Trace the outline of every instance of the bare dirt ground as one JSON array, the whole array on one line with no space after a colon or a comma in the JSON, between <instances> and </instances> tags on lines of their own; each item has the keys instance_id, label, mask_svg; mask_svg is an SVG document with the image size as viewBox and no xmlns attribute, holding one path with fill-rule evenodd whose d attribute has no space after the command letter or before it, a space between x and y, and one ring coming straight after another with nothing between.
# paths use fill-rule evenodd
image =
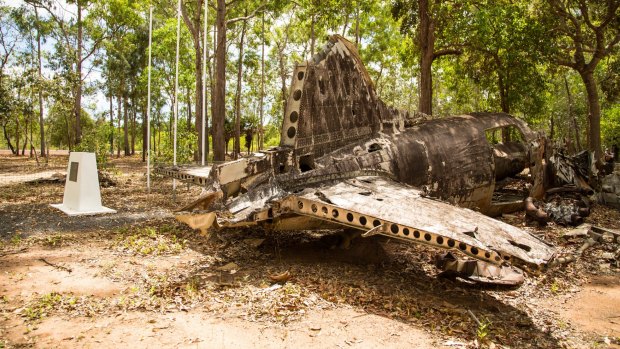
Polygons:
<instances>
[{"instance_id":1,"label":"bare dirt ground","mask_svg":"<svg viewBox=\"0 0 620 349\"><path fill-rule=\"evenodd\" d=\"M525 284L518 288L485 288L439 277L430 262L437 251L378 237L356 240L348 251L334 248L339 238L331 232L276 233L258 230L238 230L204 237L175 221L172 211L200 195L200 188L179 186L173 203L170 180L155 177L151 194L145 192L144 165L136 158L113 160L110 173L117 185L101 189L104 205L116 209L119 214L68 218L48 204L62 202L64 183L24 183L42 172L65 172L67 156L53 156L48 167L37 167L33 160L0 155L0 348L37 347L73 347L292 348L372 348L381 347L404 348L620 348L620 272L615 255L619 245L610 241L588 250L578 262L540 274L528 273ZM525 229L558 246L560 253L571 253L581 245L581 238L563 239L565 228L552 225L546 228L524 226L522 214L505 218L507 222ZM597 205L588 222L609 228L620 229L620 212ZM291 276L286 282L274 283L269 277L288 271ZM9 177L23 180L4 180Z\"/></svg>"}]
</instances>

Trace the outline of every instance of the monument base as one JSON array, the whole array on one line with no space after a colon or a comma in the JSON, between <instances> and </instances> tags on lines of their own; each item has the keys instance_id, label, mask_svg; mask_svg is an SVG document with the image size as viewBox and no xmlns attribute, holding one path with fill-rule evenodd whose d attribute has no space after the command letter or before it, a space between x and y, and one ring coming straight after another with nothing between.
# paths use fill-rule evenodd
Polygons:
<instances>
[{"instance_id":1,"label":"monument base","mask_svg":"<svg viewBox=\"0 0 620 349\"><path fill-rule=\"evenodd\" d=\"M79 211L69 208L65 205L61 203L62 204L51 204L49 205L60 210L69 216L95 215L100 214L115 213L118 211L102 206L100 208L93 210L83 211Z\"/></svg>"}]
</instances>

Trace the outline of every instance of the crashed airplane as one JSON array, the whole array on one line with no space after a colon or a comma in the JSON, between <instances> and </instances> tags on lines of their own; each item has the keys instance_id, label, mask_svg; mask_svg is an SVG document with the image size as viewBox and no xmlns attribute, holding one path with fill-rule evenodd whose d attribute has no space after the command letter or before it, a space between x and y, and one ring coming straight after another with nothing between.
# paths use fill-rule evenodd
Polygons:
<instances>
[{"instance_id":1,"label":"crashed airplane","mask_svg":"<svg viewBox=\"0 0 620 349\"><path fill-rule=\"evenodd\" d=\"M379 97L355 47L341 36L333 35L319 54L295 67L281 132L281 145L239 160L199 169L159 168L156 172L207 187L207 194L184 209L176 218L203 232L232 227L258 226L277 231L316 229L343 229L357 232L364 237L378 235L448 250L456 255L469 256L474 264L456 263L452 253L438 265L452 264L453 270L475 269L466 273L473 280L496 283L519 283L519 266L537 270L543 268L554 258L555 249L534 235L490 217L522 209L524 197L499 194L497 185L505 178L526 171L529 175L529 196L537 198L544 195L542 166L544 142L521 121L505 113L478 113L438 119L431 119L387 106ZM504 135L503 142L492 142L496 134Z\"/></svg>"}]
</instances>

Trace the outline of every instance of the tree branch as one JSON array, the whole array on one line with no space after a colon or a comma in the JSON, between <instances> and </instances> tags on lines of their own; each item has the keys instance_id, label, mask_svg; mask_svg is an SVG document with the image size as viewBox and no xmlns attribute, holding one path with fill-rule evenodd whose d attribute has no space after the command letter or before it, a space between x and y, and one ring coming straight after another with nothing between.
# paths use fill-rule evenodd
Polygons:
<instances>
[{"instance_id":1,"label":"tree branch","mask_svg":"<svg viewBox=\"0 0 620 349\"><path fill-rule=\"evenodd\" d=\"M38 4L49 13L52 18L58 25L60 29L65 40L65 44L68 48L68 52L72 52L72 48L68 33L64 25L64 21L57 17L50 7L46 6L43 2L37 1L30 1L30 3L34 5Z\"/></svg>"},{"instance_id":2,"label":"tree branch","mask_svg":"<svg viewBox=\"0 0 620 349\"><path fill-rule=\"evenodd\" d=\"M561 59L557 59L555 60L558 65L569 67L573 69L578 70L578 68L577 64L571 61L569 61Z\"/></svg>"},{"instance_id":3,"label":"tree branch","mask_svg":"<svg viewBox=\"0 0 620 349\"><path fill-rule=\"evenodd\" d=\"M183 20L186 25L193 36L195 36L196 30L196 29L193 24L188 15L187 11L185 7L184 2L182 2L181 5L181 12ZM199 5L196 11L200 12L200 7ZM201 4L202 1L198 0L198 4ZM200 14L199 13L198 18L199 19L200 18Z\"/></svg>"},{"instance_id":4,"label":"tree branch","mask_svg":"<svg viewBox=\"0 0 620 349\"><path fill-rule=\"evenodd\" d=\"M451 55L459 55L463 53L463 51L459 49L443 49L433 52L433 60L438 58L442 56Z\"/></svg>"},{"instance_id":5,"label":"tree branch","mask_svg":"<svg viewBox=\"0 0 620 349\"><path fill-rule=\"evenodd\" d=\"M617 16L615 13L618 9L620 6L620 2L616 1L617 2L610 2L612 1L608 2L609 6L608 8L607 17L598 27L599 28L604 28L613 20L617 18Z\"/></svg>"},{"instance_id":6,"label":"tree branch","mask_svg":"<svg viewBox=\"0 0 620 349\"><path fill-rule=\"evenodd\" d=\"M604 52L605 55L609 53L610 53L614 46L620 42L620 32L619 30L616 34L615 38L611 40L607 46L605 47Z\"/></svg>"},{"instance_id":7,"label":"tree branch","mask_svg":"<svg viewBox=\"0 0 620 349\"><path fill-rule=\"evenodd\" d=\"M584 0L580 0L578 1L580 10L586 24L586 25L596 32L598 29L597 27L593 25L591 21L589 16L586 2Z\"/></svg>"},{"instance_id":8,"label":"tree branch","mask_svg":"<svg viewBox=\"0 0 620 349\"><path fill-rule=\"evenodd\" d=\"M229 25L239 21L245 21L250 19L256 16L257 13L265 7L265 5L263 4L255 9L253 12L248 15L244 17L239 17L226 21L226 25Z\"/></svg>"},{"instance_id":9,"label":"tree branch","mask_svg":"<svg viewBox=\"0 0 620 349\"><path fill-rule=\"evenodd\" d=\"M2 62L0 66L0 75L3 70L8 61L8 60L12 53L16 45L17 41L17 39L12 43L8 49L4 39L4 34L0 31L1 34L0 37L2 44L3 49L5 52L5 57L3 57Z\"/></svg>"},{"instance_id":10,"label":"tree branch","mask_svg":"<svg viewBox=\"0 0 620 349\"><path fill-rule=\"evenodd\" d=\"M87 59L97 50L99 46L103 41L113 37L116 32L116 30L109 35L107 35L103 36L94 42L92 47L91 48L91 49L84 57L80 58L80 63L84 62Z\"/></svg>"}]
</instances>

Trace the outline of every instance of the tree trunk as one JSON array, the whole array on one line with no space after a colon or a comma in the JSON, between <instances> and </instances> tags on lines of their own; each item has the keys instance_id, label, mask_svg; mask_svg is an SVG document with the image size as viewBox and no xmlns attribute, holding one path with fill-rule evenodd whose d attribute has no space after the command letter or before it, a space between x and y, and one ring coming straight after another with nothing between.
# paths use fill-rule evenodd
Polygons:
<instances>
[{"instance_id":1,"label":"tree trunk","mask_svg":"<svg viewBox=\"0 0 620 349\"><path fill-rule=\"evenodd\" d=\"M203 152L208 153L208 137L206 141L205 149L201 149L202 146L201 141L204 128L202 124L202 109L203 97L202 92L203 86L202 75L202 54L200 37L202 6L202 0L196 0L196 6L194 16L190 19L184 4L181 6L183 19L192 36L196 58L194 62L195 84L195 92L196 96L195 105L195 126L197 133L197 147L198 151L194 153L194 161L200 161ZM191 133L191 101L189 87L187 92L188 98L188 129ZM204 41L206 45L206 37ZM204 20L208 20L206 17Z\"/></svg>"},{"instance_id":2,"label":"tree trunk","mask_svg":"<svg viewBox=\"0 0 620 349\"><path fill-rule=\"evenodd\" d=\"M128 127L129 129L128 114L128 106L127 95L123 96L123 123L124 145L124 155L127 156L131 155L130 151L129 136Z\"/></svg>"},{"instance_id":3,"label":"tree trunk","mask_svg":"<svg viewBox=\"0 0 620 349\"><path fill-rule=\"evenodd\" d=\"M38 14L37 8L35 5L35 16L37 24L37 42L38 64L38 70L39 86L38 90L39 104L40 143L41 156L44 157L46 156L45 150L46 146L45 141L44 116L43 98L42 89L40 85L43 81L42 76L42 66L41 43L41 35L39 25L40 24Z\"/></svg>"},{"instance_id":4,"label":"tree trunk","mask_svg":"<svg viewBox=\"0 0 620 349\"><path fill-rule=\"evenodd\" d=\"M589 121L589 150L594 152L598 162L603 156L600 139L600 125L601 111L598 94L597 85L592 71L587 70L580 74L585 85L587 94L587 101L589 108L589 113L588 117Z\"/></svg>"},{"instance_id":5,"label":"tree trunk","mask_svg":"<svg viewBox=\"0 0 620 349\"><path fill-rule=\"evenodd\" d=\"M76 70L75 95L74 114L76 121L75 129L76 133L75 143L78 144L81 142L81 106L82 84L82 41L83 33L81 11L82 9L80 0L76 1L77 9L77 34Z\"/></svg>"},{"instance_id":6,"label":"tree trunk","mask_svg":"<svg viewBox=\"0 0 620 349\"><path fill-rule=\"evenodd\" d=\"M213 137L214 161L224 161L226 148L224 132L225 111L226 73L226 5L225 0L217 0L217 31L216 62L216 73L214 106L213 121Z\"/></svg>"},{"instance_id":7,"label":"tree trunk","mask_svg":"<svg viewBox=\"0 0 620 349\"><path fill-rule=\"evenodd\" d=\"M25 150L27 146L28 140L28 123L29 122L25 121L24 135L24 139L22 147L21 154L23 157L25 154ZM19 138L19 135L18 136Z\"/></svg>"},{"instance_id":8,"label":"tree trunk","mask_svg":"<svg viewBox=\"0 0 620 349\"><path fill-rule=\"evenodd\" d=\"M549 138L552 142L553 141L555 134L555 119L552 114L550 117L550 127Z\"/></svg>"},{"instance_id":9,"label":"tree trunk","mask_svg":"<svg viewBox=\"0 0 620 349\"><path fill-rule=\"evenodd\" d=\"M265 31L264 10L261 17L262 34L261 55L261 88L260 92L259 113L259 149L263 149L264 143L264 96L265 74Z\"/></svg>"},{"instance_id":10,"label":"tree trunk","mask_svg":"<svg viewBox=\"0 0 620 349\"><path fill-rule=\"evenodd\" d=\"M33 127L34 129L33 120L33 109L30 109L29 117L30 131L29 140L30 148L30 152L29 157L32 157L33 155L33 151L34 149L32 145L33 133ZM31 97L31 107L33 103L32 98ZM31 94L32 96L32 91Z\"/></svg>"},{"instance_id":11,"label":"tree trunk","mask_svg":"<svg viewBox=\"0 0 620 349\"><path fill-rule=\"evenodd\" d=\"M418 7L420 16L419 23L419 44L421 52L420 57L420 89L419 104L418 108L419 112L432 116L432 64L434 57L434 30L432 20L429 14L429 9L428 0L418 0Z\"/></svg>"},{"instance_id":12,"label":"tree trunk","mask_svg":"<svg viewBox=\"0 0 620 349\"><path fill-rule=\"evenodd\" d=\"M501 66L498 57L496 62L499 72L498 74L498 84L500 96L500 104L502 112L510 114L510 107L508 101L508 92L507 87L504 83L504 78L501 72ZM506 143L511 141L510 128L502 128L502 142ZM553 118L552 121L552 130L553 128ZM551 139L553 138L551 134Z\"/></svg>"},{"instance_id":13,"label":"tree trunk","mask_svg":"<svg viewBox=\"0 0 620 349\"><path fill-rule=\"evenodd\" d=\"M132 100L131 107L131 125L132 129L131 136L131 155L135 155L135 148L136 128L136 113L135 98L132 97L131 102Z\"/></svg>"},{"instance_id":14,"label":"tree trunk","mask_svg":"<svg viewBox=\"0 0 620 349\"><path fill-rule=\"evenodd\" d=\"M217 48L217 23L215 20L213 23L213 40L212 45L214 54L213 55L213 59L209 61L208 69L209 77L210 90L211 92L209 96L210 100L211 116L211 124L209 129L209 123L208 119L204 120L206 121L205 130L206 134L205 151L207 162L209 153L214 146L214 144L209 142L209 136L213 136L213 126L214 121L215 105L215 52ZM213 137L212 137L211 141L214 141Z\"/></svg>"},{"instance_id":15,"label":"tree trunk","mask_svg":"<svg viewBox=\"0 0 620 349\"><path fill-rule=\"evenodd\" d=\"M114 126L114 121L113 100L113 96L111 88L110 87L109 94L109 106L110 124L111 128L110 135L110 154L114 154L114 131L115 133Z\"/></svg>"},{"instance_id":16,"label":"tree trunk","mask_svg":"<svg viewBox=\"0 0 620 349\"><path fill-rule=\"evenodd\" d=\"M15 135L16 141L16 148L14 154L14 155L19 156L20 144L20 131L19 116L16 116L16 131ZM19 96L18 99L19 101Z\"/></svg>"},{"instance_id":17,"label":"tree trunk","mask_svg":"<svg viewBox=\"0 0 620 349\"><path fill-rule=\"evenodd\" d=\"M63 113L66 125L67 133L67 142L69 149L69 151L72 151L72 144L73 144L72 140L72 136L71 123L69 119L69 117L73 118L73 116L72 115L68 115L64 113Z\"/></svg>"},{"instance_id":18,"label":"tree trunk","mask_svg":"<svg viewBox=\"0 0 620 349\"><path fill-rule=\"evenodd\" d=\"M3 134L5 139L7 143L8 148L10 149L12 154L15 154L15 149L12 144L8 133L6 128L6 124L3 124Z\"/></svg>"},{"instance_id":19,"label":"tree trunk","mask_svg":"<svg viewBox=\"0 0 620 349\"><path fill-rule=\"evenodd\" d=\"M505 84L504 86L503 77L501 74L498 74L498 83L500 98L500 105L502 112L506 113L510 113L510 108L507 99L507 90Z\"/></svg>"},{"instance_id":20,"label":"tree trunk","mask_svg":"<svg viewBox=\"0 0 620 349\"><path fill-rule=\"evenodd\" d=\"M238 71L237 69L237 88L235 98L235 119L234 142L233 157L236 161L240 154L240 133L241 105L242 80L243 64L243 57L244 43L247 21L243 20L242 29L239 44ZM246 9L244 16L247 16L247 11Z\"/></svg>"},{"instance_id":21,"label":"tree trunk","mask_svg":"<svg viewBox=\"0 0 620 349\"><path fill-rule=\"evenodd\" d=\"M142 116L142 162L146 162L147 146L149 144L150 140L147 136L147 127L150 126L146 119L147 111L145 107Z\"/></svg>"},{"instance_id":22,"label":"tree trunk","mask_svg":"<svg viewBox=\"0 0 620 349\"><path fill-rule=\"evenodd\" d=\"M186 125L189 132L193 131L192 130L192 112L191 107L192 109L191 102L191 92L189 86L186 87L187 107L187 125ZM197 91L197 94L200 94L201 91Z\"/></svg>"},{"instance_id":23,"label":"tree trunk","mask_svg":"<svg viewBox=\"0 0 620 349\"><path fill-rule=\"evenodd\" d=\"M19 115L16 115L15 118L16 125L15 132L16 145L14 153L14 155L19 156L20 146L20 130ZM21 100L21 87L22 86L18 87L17 100Z\"/></svg>"},{"instance_id":24,"label":"tree trunk","mask_svg":"<svg viewBox=\"0 0 620 349\"><path fill-rule=\"evenodd\" d=\"M572 121L575 135L575 139L576 151L577 152L581 151L582 149L580 138L579 127L576 116L574 114L572 106L573 106L572 94L571 94L566 76L564 76L565 88L567 93L568 103L568 115L571 120Z\"/></svg>"},{"instance_id":25,"label":"tree trunk","mask_svg":"<svg viewBox=\"0 0 620 349\"><path fill-rule=\"evenodd\" d=\"M122 110L121 101L121 94L117 95L117 104L118 112L117 127L120 132L121 128ZM121 158L120 157L121 146L120 141L117 141L117 158Z\"/></svg>"},{"instance_id":26,"label":"tree trunk","mask_svg":"<svg viewBox=\"0 0 620 349\"><path fill-rule=\"evenodd\" d=\"M285 58L282 51L280 51L279 56L279 63L281 86L282 108L282 114L285 118L286 116L287 100L288 89L287 91L286 76Z\"/></svg>"}]
</instances>

